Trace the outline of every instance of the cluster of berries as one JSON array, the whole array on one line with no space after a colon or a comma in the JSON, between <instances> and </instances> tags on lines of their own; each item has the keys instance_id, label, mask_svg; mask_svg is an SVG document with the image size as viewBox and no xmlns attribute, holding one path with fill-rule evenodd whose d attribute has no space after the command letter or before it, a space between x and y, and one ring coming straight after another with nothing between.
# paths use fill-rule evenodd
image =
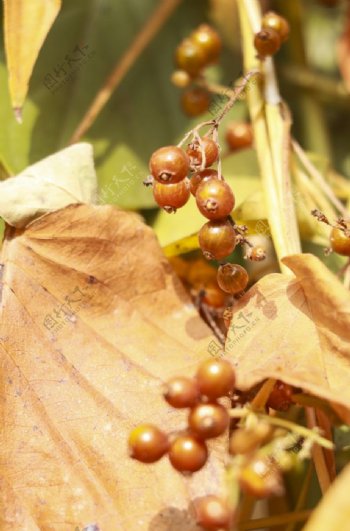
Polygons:
<instances>
[{"instance_id":1,"label":"cluster of berries","mask_svg":"<svg viewBox=\"0 0 350 531\"><path fill-rule=\"evenodd\" d=\"M260 31L255 34L254 45L260 59L264 59L268 56L274 55L279 49L282 43L288 39L290 30L287 20L283 17L272 11L265 13L262 19L262 26Z\"/></svg>"},{"instance_id":2,"label":"cluster of berries","mask_svg":"<svg viewBox=\"0 0 350 531\"><path fill-rule=\"evenodd\" d=\"M189 408L187 429L180 433L167 434L152 423L137 426L129 435L129 453L131 457L143 463L153 463L167 455L173 468L184 474L191 474L201 469L205 464L208 458L207 440L215 438L225 433L231 424L229 410L217 401L224 396L234 398L235 374L231 364L225 359L209 359L200 365L194 378L178 376L171 379L166 383L163 397L174 408ZM265 452L259 452L260 447L281 436L281 430L275 429L267 421L260 420L252 427L237 427L230 435L228 451L235 463L238 484L242 491L259 498L282 493L283 489L281 471L284 467ZM230 507L225 499L211 495L195 500L194 506L197 523L209 529L228 529L234 517L234 508ZM278 409L285 410L291 403L291 387L279 381L272 393L270 407L274 406Z\"/></svg>"},{"instance_id":3,"label":"cluster of berries","mask_svg":"<svg viewBox=\"0 0 350 531\"><path fill-rule=\"evenodd\" d=\"M184 89L181 98L181 105L185 113L189 116L195 117L207 111L209 108L211 101L210 93L206 89L196 85L196 81L201 80L202 73L205 68L217 62L219 58L222 46L221 38L213 28L206 24L202 24L187 38L182 41L177 48L175 54L175 61L177 69L172 75L172 81L175 86Z\"/></svg>"}]
</instances>

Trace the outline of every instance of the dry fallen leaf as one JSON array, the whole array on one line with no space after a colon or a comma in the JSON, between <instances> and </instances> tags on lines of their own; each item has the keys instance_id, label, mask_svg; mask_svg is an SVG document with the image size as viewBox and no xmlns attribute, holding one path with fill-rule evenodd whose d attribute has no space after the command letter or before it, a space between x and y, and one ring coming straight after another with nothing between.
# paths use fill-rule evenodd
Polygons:
<instances>
[{"instance_id":1,"label":"dry fallen leaf","mask_svg":"<svg viewBox=\"0 0 350 531\"><path fill-rule=\"evenodd\" d=\"M349 491L350 487L350 465L348 465L337 478L328 491L318 506L313 512L303 531L348 531L350 527L349 523L350 517Z\"/></svg>"},{"instance_id":2,"label":"dry fallen leaf","mask_svg":"<svg viewBox=\"0 0 350 531\"><path fill-rule=\"evenodd\" d=\"M9 77L9 86L12 105L15 111L16 117L20 120L21 115L20 111L27 94L29 80L38 55L44 41L53 23L59 12L61 5L61 0L37 0L33 3L26 0L4 0L4 16L5 42L7 65Z\"/></svg>"},{"instance_id":3,"label":"dry fallen leaf","mask_svg":"<svg viewBox=\"0 0 350 531\"><path fill-rule=\"evenodd\" d=\"M312 255L304 254L287 257L283 261L296 275L295 279L279 274L273 274L266 276L256 283L237 304L230 327L225 348L227 354L233 361L237 372L238 388L247 389L266 378L277 378L330 401L345 421L350 421L350 294L326 267L322 262Z\"/></svg>"},{"instance_id":4,"label":"dry fallen leaf","mask_svg":"<svg viewBox=\"0 0 350 531\"><path fill-rule=\"evenodd\" d=\"M213 339L210 331L201 320L163 254L151 229L145 226L135 214L125 213L109 206L72 205L57 212L45 215L28 225L24 231L8 227L2 251L2 289L0 342L1 360L1 412L0 467L1 489L0 528L4 531L70 531L96 523L101 531L137 530L158 531L195 529L186 511L189 500L208 492L220 492L222 470L218 456L224 440L215 442L212 456L206 467L192 479L182 477L171 468L166 457L151 467L128 459L126 442L130 428L149 420L169 430L183 428L186 412L169 409L161 397L161 383L171 375L193 373L199 360L208 356L208 346Z\"/></svg>"}]
</instances>

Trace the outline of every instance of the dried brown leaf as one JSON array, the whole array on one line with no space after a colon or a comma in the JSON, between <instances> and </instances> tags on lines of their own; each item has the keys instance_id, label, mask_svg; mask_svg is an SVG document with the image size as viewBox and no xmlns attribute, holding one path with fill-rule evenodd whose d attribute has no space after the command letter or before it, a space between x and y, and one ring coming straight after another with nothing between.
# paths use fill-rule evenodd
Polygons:
<instances>
[{"instance_id":1,"label":"dried brown leaf","mask_svg":"<svg viewBox=\"0 0 350 531\"><path fill-rule=\"evenodd\" d=\"M279 274L269 275L260 280L236 305L226 344L226 354L233 360L237 371L238 385L241 389L247 389L266 378L277 378L331 402L343 419L350 421L350 294L320 260L312 255L304 254L287 257L283 261L295 274L295 279Z\"/></svg>"},{"instance_id":2,"label":"dried brown leaf","mask_svg":"<svg viewBox=\"0 0 350 531\"><path fill-rule=\"evenodd\" d=\"M70 531L95 523L102 531L129 530L191 530L196 528L186 511L190 498L219 490L222 470L218 457L221 443L216 441L209 464L192 479L184 478L172 469L166 458L151 466L143 465L127 457L127 439L129 431L140 422L154 422L169 431L183 427L186 413L170 409L161 397L161 383L172 375L193 373L198 360L207 356L208 345L213 338L210 331L201 320L163 254L151 229L145 226L135 214L121 212L110 206L73 205L29 223L25 230L8 228L1 259L3 265L0 344L1 358L1 406L0 467L1 487L0 528L4 531Z\"/></svg>"}]
</instances>

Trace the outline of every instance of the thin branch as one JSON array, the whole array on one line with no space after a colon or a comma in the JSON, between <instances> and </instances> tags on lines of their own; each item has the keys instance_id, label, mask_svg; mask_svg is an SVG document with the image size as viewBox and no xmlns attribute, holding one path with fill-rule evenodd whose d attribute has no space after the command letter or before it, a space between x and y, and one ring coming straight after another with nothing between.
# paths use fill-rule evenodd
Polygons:
<instances>
[{"instance_id":1,"label":"thin branch","mask_svg":"<svg viewBox=\"0 0 350 531\"><path fill-rule=\"evenodd\" d=\"M136 37L133 42L118 62L91 104L89 108L74 132L68 144L72 144L80 140L80 139L92 125L101 111L109 100L113 92L119 85L125 76L143 51L155 36L180 3L183 0L161 0L159 4L149 19Z\"/></svg>"},{"instance_id":2,"label":"thin branch","mask_svg":"<svg viewBox=\"0 0 350 531\"><path fill-rule=\"evenodd\" d=\"M331 484L331 481L328 470L326 465L325 458L323 451L321 447L316 445L312 447L311 453L319 483L323 496ZM313 408L306 407L305 410L307 422L309 429L313 429L317 428L317 425L315 411Z\"/></svg>"}]
</instances>

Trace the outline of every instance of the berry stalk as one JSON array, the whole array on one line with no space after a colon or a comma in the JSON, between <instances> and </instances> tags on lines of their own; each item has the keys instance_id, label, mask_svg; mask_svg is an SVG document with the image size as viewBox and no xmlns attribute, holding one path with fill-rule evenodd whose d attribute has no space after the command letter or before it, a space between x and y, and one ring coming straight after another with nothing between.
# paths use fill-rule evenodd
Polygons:
<instances>
[{"instance_id":1,"label":"berry stalk","mask_svg":"<svg viewBox=\"0 0 350 531\"><path fill-rule=\"evenodd\" d=\"M284 256L301 253L301 247L295 210L293 201L289 168L290 146L290 121L287 110L282 105L275 77L272 59L268 58L263 61L256 57L256 51L253 45L254 35L261 28L261 13L257 0L238 0L238 7L241 24L243 53L245 71L260 69L264 77L264 86L255 83L247 95L247 100L253 126L256 148L261 171L270 228L282 272L291 275L290 271L280 262Z\"/></svg>"}]
</instances>

